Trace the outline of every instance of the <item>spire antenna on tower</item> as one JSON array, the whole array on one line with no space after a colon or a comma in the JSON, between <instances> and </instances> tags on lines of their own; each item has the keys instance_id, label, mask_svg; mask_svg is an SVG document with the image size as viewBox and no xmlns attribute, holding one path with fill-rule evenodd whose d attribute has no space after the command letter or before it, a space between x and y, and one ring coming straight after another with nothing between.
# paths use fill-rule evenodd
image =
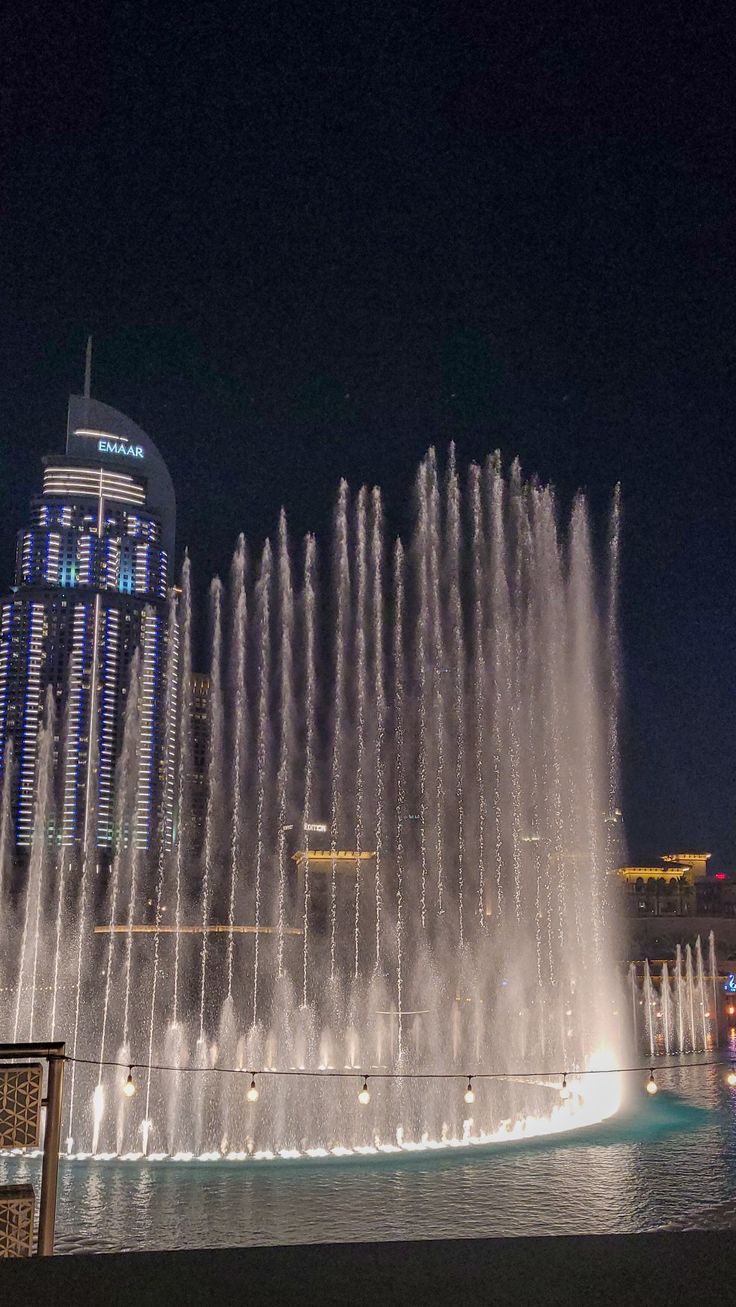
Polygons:
<instances>
[{"instance_id":1,"label":"spire antenna on tower","mask_svg":"<svg viewBox=\"0 0 736 1307\"><path fill-rule=\"evenodd\" d=\"M86 347L84 387L84 397L89 399L91 394L91 377L92 355L92 336L88 335Z\"/></svg>"}]
</instances>

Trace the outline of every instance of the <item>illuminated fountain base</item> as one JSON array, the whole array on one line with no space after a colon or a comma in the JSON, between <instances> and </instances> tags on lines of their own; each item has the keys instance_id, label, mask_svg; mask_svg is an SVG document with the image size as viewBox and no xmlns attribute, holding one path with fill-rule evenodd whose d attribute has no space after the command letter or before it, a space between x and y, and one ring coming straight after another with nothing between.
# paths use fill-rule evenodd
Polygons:
<instances>
[{"instance_id":1,"label":"illuminated fountain base","mask_svg":"<svg viewBox=\"0 0 736 1307\"><path fill-rule=\"evenodd\" d=\"M397 1129L397 1142L386 1142L348 1147L339 1145L329 1148L262 1150L194 1153L182 1151L175 1154L132 1152L122 1154L110 1153L91 1154L83 1152L66 1154L68 1160L80 1162L173 1162L177 1163L202 1162L254 1163L298 1160L325 1161L391 1156L397 1159L413 1155L518 1143L569 1133L600 1124L616 1113L619 1105L618 1099L609 1110L601 1112L600 1105L593 1106L581 1102L579 1107L555 1108L548 1117L531 1117L507 1123L494 1132L475 1132L472 1117L466 1121L462 1137L412 1140L401 1138L401 1131ZM27 1156L42 1156L39 1150Z\"/></svg>"},{"instance_id":2,"label":"illuminated fountain base","mask_svg":"<svg viewBox=\"0 0 736 1307\"><path fill-rule=\"evenodd\" d=\"M465 1102L461 1130L445 1125L437 1139L425 1131L419 1138L409 1138L400 1124L392 1137L374 1131L370 1142L347 1144L332 1141L329 1146L267 1148L257 1146L251 1138L244 1149L228 1148L225 1140L221 1149L195 1152L184 1149L174 1152L137 1150L123 1151L68 1151L64 1156L74 1162L227 1162L324 1161L389 1156L397 1159L414 1155L519 1143L573 1132L597 1125L614 1115L621 1107L622 1075L613 1069L613 1059L602 1054L591 1059L589 1072L554 1080L525 1077L509 1077L507 1084L530 1085L548 1099L548 1114L529 1115L503 1120L496 1129L486 1129L477 1119L483 1112L482 1104L466 1101L476 1090L469 1085L464 1096L461 1083L451 1086ZM146 1142L153 1123L140 1122ZM477 1081L477 1094L482 1100L484 1079L480 1076ZM96 1105L101 1113L104 1108L102 1096L98 1094ZM365 1114L368 1108L366 1104L358 1109ZM25 1156L41 1156L40 1150ZM260 1073L264 1083L270 1078Z\"/></svg>"},{"instance_id":3,"label":"illuminated fountain base","mask_svg":"<svg viewBox=\"0 0 736 1307\"><path fill-rule=\"evenodd\" d=\"M608 1085L604 1091L585 1096L580 1081L569 1079L570 1099L555 1106L547 1117L529 1117L502 1123L500 1128L492 1132L476 1131L473 1117L464 1120L462 1136L446 1136L439 1139L424 1137L418 1140L404 1139L400 1126L396 1133L396 1142L378 1141L372 1144L294 1149L240 1151L232 1150L226 1152L206 1151L199 1154L183 1151L173 1154L136 1152L66 1153L66 1159L77 1162L208 1162L253 1163L302 1160L323 1161L389 1156L397 1159L413 1155L518 1143L569 1133L599 1124L616 1113L620 1105L619 1077L614 1076L615 1085ZM41 1149L22 1154L28 1157L41 1157ZM549 1085L550 1094L559 1095L558 1086ZM22 1150L11 1150L8 1155L21 1155Z\"/></svg>"}]
</instances>

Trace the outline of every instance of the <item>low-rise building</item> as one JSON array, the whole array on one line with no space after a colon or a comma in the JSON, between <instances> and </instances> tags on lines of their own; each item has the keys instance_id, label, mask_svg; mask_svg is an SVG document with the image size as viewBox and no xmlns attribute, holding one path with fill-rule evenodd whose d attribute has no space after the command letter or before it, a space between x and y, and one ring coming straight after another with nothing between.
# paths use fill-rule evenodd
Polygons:
<instances>
[{"instance_id":1,"label":"low-rise building","mask_svg":"<svg viewBox=\"0 0 736 1307\"><path fill-rule=\"evenodd\" d=\"M707 874L707 865L711 853L670 853L662 856L660 864L645 866L622 866L618 868L618 875L629 884L644 886L648 883L658 881L666 883L672 881L683 880L690 885L705 878Z\"/></svg>"}]
</instances>

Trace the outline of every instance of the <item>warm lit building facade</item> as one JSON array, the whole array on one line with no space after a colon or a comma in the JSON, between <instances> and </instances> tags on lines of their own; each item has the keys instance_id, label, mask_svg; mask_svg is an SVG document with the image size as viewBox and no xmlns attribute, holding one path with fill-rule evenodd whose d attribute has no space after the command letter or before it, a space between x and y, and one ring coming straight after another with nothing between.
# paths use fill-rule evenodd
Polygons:
<instances>
[{"instance_id":1,"label":"warm lit building facade","mask_svg":"<svg viewBox=\"0 0 736 1307\"><path fill-rule=\"evenodd\" d=\"M70 398L65 455L44 458L42 491L32 500L29 523L19 532L14 586L0 604L0 771L4 768L11 740L14 770L12 795L17 846L30 845L36 796L39 731L51 687L55 709L56 804L50 822L57 841L64 847L92 845L105 850L114 844L116 765L120 753L131 664L136 650L141 650L134 839L139 848L151 846L171 791L164 778L165 714L176 712L175 693L166 687L167 652L171 642L167 609L175 536L175 495L168 471L151 438L126 416L86 395ZM175 648L167 661L176 678Z\"/></svg>"},{"instance_id":2,"label":"warm lit building facade","mask_svg":"<svg viewBox=\"0 0 736 1307\"><path fill-rule=\"evenodd\" d=\"M692 882L704 879L707 874L707 863L711 857L711 853L688 853L673 853L662 856L662 861L669 872L679 875Z\"/></svg>"},{"instance_id":3,"label":"warm lit building facade","mask_svg":"<svg viewBox=\"0 0 736 1307\"><path fill-rule=\"evenodd\" d=\"M622 866L618 868L618 875L629 884L640 883L645 886L648 882L683 880L690 884L705 879L707 872L707 865L711 853L675 853L662 856L660 865L651 866Z\"/></svg>"}]
</instances>

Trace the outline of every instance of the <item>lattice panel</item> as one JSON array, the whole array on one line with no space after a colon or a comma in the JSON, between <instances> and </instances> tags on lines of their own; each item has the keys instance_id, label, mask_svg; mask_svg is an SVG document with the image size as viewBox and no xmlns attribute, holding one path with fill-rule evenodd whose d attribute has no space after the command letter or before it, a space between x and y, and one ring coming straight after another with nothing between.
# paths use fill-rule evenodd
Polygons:
<instances>
[{"instance_id":1,"label":"lattice panel","mask_svg":"<svg viewBox=\"0 0 736 1307\"><path fill-rule=\"evenodd\" d=\"M40 1136L42 1081L43 1074L41 1064L26 1064L0 1067L0 1148L35 1148L39 1146Z\"/></svg>"},{"instance_id":2,"label":"lattice panel","mask_svg":"<svg viewBox=\"0 0 736 1307\"><path fill-rule=\"evenodd\" d=\"M33 1187L25 1185L0 1187L0 1258L15 1258L31 1256L33 1249L33 1233L35 1197Z\"/></svg>"}]
</instances>

